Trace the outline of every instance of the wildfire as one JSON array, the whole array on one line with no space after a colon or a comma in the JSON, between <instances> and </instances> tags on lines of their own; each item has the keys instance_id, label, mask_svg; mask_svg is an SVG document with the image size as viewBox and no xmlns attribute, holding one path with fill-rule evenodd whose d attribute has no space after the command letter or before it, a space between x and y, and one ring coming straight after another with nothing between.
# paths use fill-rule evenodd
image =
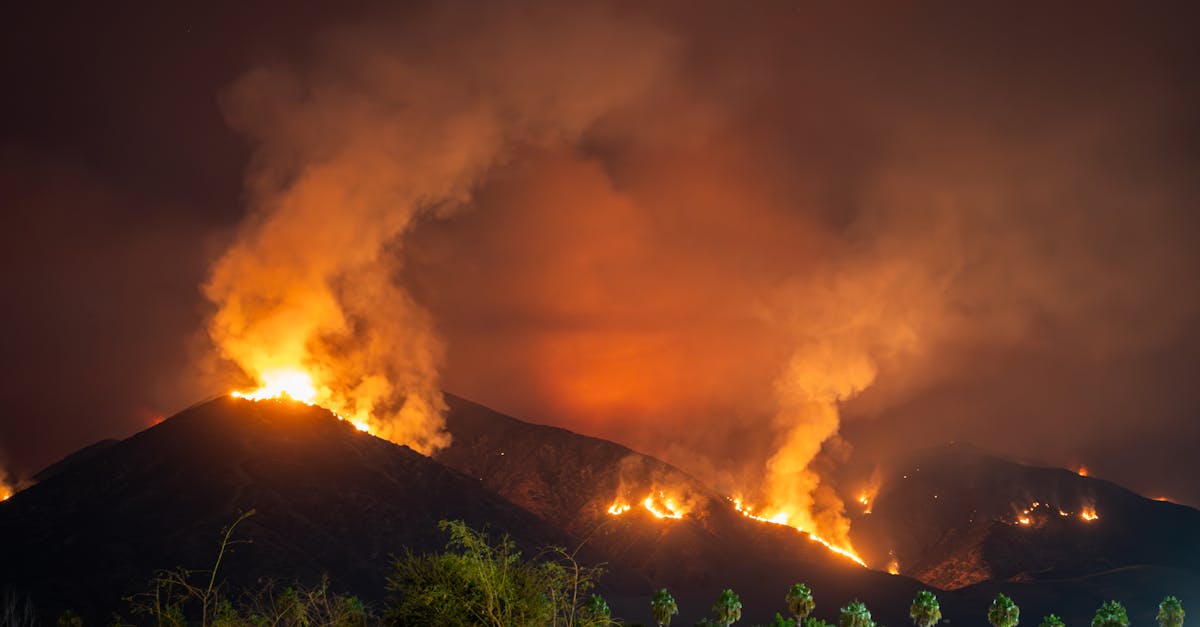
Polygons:
<instances>
[{"instance_id":1,"label":"wildfire","mask_svg":"<svg viewBox=\"0 0 1200 627\"><path fill-rule=\"evenodd\" d=\"M753 506L744 505L740 497L731 500L736 510L744 516L760 522L791 527L800 533L807 535L810 539L821 544L831 551L837 554L847 558L863 567L869 567L850 546L838 546L815 534L793 525L787 524L792 515L786 512L779 512L769 516L758 515L753 512Z\"/></svg>"},{"instance_id":2,"label":"wildfire","mask_svg":"<svg viewBox=\"0 0 1200 627\"><path fill-rule=\"evenodd\" d=\"M664 490L654 489L639 502L640 506L652 515L660 519L681 519L691 511L691 507L681 498L667 494ZM630 503L619 496L607 509L608 515L619 516L630 511L633 507Z\"/></svg>"},{"instance_id":3,"label":"wildfire","mask_svg":"<svg viewBox=\"0 0 1200 627\"><path fill-rule=\"evenodd\" d=\"M1083 465L1080 465L1076 472L1080 476L1085 477L1089 477L1089 472L1087 467Z\"/></svg>"},{"instance_id":4,"label":"wildfire","mask_svg":"<svg viewBox=\"0 0 1200 627\"><path fill-rule=\"evenodd\" d=\"M13 489L6 484L0 481L0 502L5 501L12 497L14 493Z\"/></svg>"},{"instance_id":5,"label":"wildfire","mask_svg":"<svg viewBox=\"0 0 1200 627\"><path fill-rule=\"evenodd\" d=\"M1072 517L1074 514L1057 506L1054 506L1049 503L1034 501L1030 506L1022 510L1016 512L1014 523L1023 526L1029 526L1034 524L1035 520L1034 515L1039 508L1045 509L1052 513L1056 512L1061 517ZM1094 506L1086 504L1082 506L1079 515L1080 519L1086 522L1097 520L1099 516Z\"/></svg>"},{"instance_id":6,"label":"wildfire","mask_svg":"<svg viewBox=\"0 0 1200 627\"><path fill-rule=\"evenodd\" d=\"M896 575L900 575L900 566L897 558L893 550L889 552L890 559L887 565L887 569L886 569L889 574Z\"/></svg>"},{"instance_id":7,"label":"wildfire","mask_svg":"<svg viewBox=\"0 0 1200 627\"><path fill-rule=\"evenodd\" d=\"M618 516L627 512L633 507L627 503L620 503L614 502L607 510L610 515Z\"/></svg>"},{"instance_id":8,"label":"wildfire","mask_svg":"<svg viewBox=\"0 0 1200 627\"><path fill-rule=\"evenodd\" d=\"M320 402L321 394L309 373L299 368L281 368L264 372L262 376L263 381L261 386L254 390L245 392L237 391L231 392L231 396L252 401L279 400L290 400L310 406L321 406L342 420L348 420L329 407L322 406ZM371 433L369 426L364 420L349 420L354 427L361 431Z\"/></svg>"}]
</instances>

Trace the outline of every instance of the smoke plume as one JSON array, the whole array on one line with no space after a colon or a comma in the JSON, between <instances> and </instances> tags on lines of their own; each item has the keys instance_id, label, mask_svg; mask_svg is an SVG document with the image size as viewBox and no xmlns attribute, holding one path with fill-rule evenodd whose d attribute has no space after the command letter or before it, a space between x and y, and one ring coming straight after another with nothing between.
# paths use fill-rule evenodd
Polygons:
<instances>
[{"instance_id":1,"label":"smoke plume","mask_svg":"<svg viewBox=\"0 0 1200 627\"><path fill-rule=\"evenodd\" d=\"M596 7L561 7L554 4L482 8L466 3L440 3L423 14L337 31L321 43L318 62L309 67L263 67L242 78L224 98L229 120L253 139L257 150L247 186L252 212L233 244L216 263L204 292L218 306L209 330L222 355L260 384L277 373L299 369L312 376L317 403L394 441L427 453L449 442L440 418L444 407L438 380L444 349L429 315L396 280L403 261L404 236L422 219L449 215L468 202L480 178L517 146L568 140L646 87L666 52L667 42Z\"/></svg>"}]
</instances>

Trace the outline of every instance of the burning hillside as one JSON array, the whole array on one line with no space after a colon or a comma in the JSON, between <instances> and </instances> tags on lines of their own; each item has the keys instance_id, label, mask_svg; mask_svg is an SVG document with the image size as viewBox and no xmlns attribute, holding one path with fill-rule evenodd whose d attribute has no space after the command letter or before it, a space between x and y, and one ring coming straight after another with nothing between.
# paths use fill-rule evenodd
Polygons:
<instances>
[{"instance_id":1,"label":"burning hillside","mask_svg":"<svg viewBox=\"0 0 1200 627\"><path fill-rule=\"evenodd\" d=\"M1138 496L1109 483L1066 470L1020 466L960 445L941 447L913 455L889 469L869 515L863 513L854 520L853 537L870 564L880 567L894 561L898 571L944 589L958 588L991 580L1025 580L1083 576L1128 566L1151 564L1194 570L1200 562L1200 553L1180 546L1200 546L1195 526L1200 524L1194 511Z\"/></svg>"}]
</instances>

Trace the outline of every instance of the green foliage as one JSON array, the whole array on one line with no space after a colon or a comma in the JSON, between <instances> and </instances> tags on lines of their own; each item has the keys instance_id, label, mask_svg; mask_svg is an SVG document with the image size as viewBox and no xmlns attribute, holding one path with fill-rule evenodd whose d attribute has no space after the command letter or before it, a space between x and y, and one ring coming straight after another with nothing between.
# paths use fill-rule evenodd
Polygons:
<instances>
[{"instance_id":1,"label":"green foliage","mask_svg":"<svg viewBox=\"0 0 1200 627\"><path fill-rule=\"evenodd\" d=\"M856 600L841 609L839 615L839 627L875 627L875 623L871 620L871 613L861 601Z\"/></svg>"},{"instance_id":2,"label":"green foliage","mask_svg":"<svg viewBox=\"0 0 1200 627\"><path fill-rule=\"evenodd\" d=\"M1063 620L1055 614L1050 614L1044 617L1039 627L1065 627Z\"/></svg>"},{"instance_id":3,"label":"green foliage","mask_svg":"<svg viewBox=\"0 0 1200 627\"><path fill-rule=\"evenodd\" d=\"M1167 596L1159 605L1156 618L1160 627L1182 627L1185 615L1180 600L1172 596Z\"/></svg>"},{"instance_id":4,"label":"green foliage","mask_svg":"<svg viewBox=\"0 0 1200 627\"><path fill-rule=\"evenodd\" d=\"M1091 623L1092 627L1129 627L1129 621L1126 610L1121 603L1114 600L1106 602L1098 609Z\"/></svg>"},{"instance_id":5,"label":"green foliage","mask_svg":"<svg viewBox=\"0 0 1200 627\"><path fill-rule=\"evenodd\" d=\"M932 627L938 623L941 619L940 605L933 593L927 590L919 591L910 607L910 617L917 627Z\"/></svg>"},{"instance_id":6,"label":"green foliage","mask_svg":"<svg viewBox=\"0 0 1200 627\"><path fill-rule=\"evenodd\" d=\"M776 614L768 625L768 627L796 627L797 624L795 620L791 618L785 618L777 611Z\"/></svg>"},{"instance_id":7,"label":"green foliage","mask_svg":"<svg viewBox=\"0 0 1200 627\"><path fill-rule=\"evenodd\" d=\"M812 617L808 617L803 620L800 627L835 627L823 620Z\"/></svg>"},{"instance_id":8,"label":"green foliage","mask_svg":"<svg viewBox=\"0 0 1200 627\"><path fill-rule=\"evenodd\" d=\"M593 594L584 605L581 613L583 621L588 624L603 626L607 626L612 624L610 608L604 598L597 594Z\"/></svg>"},{"instance_id":9,"label":"green foliage","mask_svg":"<svg viewBox=\"0 0 1200 627\"><path fill-rule=\"evenodd\" d=\"M679 613L676 601L666 588L662 588L652 597L651 604L651 609L652 615L656 623L660 627L669 627L673 616Z\"/></svg>"},{"instance_id":10,"label":"green foliage","mask_svg":"<svg viewBox=\"0 0 1200 627\"><path fill-rule=\"evenodd\" d=\"M602 571L598 568L582 567L566 549L553 547L542 553L550 559L523 560L513 541L506 536L494 545L484 533L472 529L460 521L444 521L438 526L451 534L446 553L418 556L410 553L394 561L392 574L387 581L388 597L384 620L389 625L491 625L495 626L554 625L589 627L612 624L603 599L596 597L584 603L583 598L592 588ZM598 598L605 612L589 612L588 604L594 604Z\"/></svg>"},{"instance_id":11,"label":"green foliage","mask_svg":"<svg viewBox=\"0 0 1200 627\"><path fill-rule=\"evenodd\" d=\"M1019 607L1009 598L1002 593L998 593L988 610L987 615L988 622L994 627L1015 627L1019 622Z\"/></svg>"},{"instance_id":12,"label":"green foliage","mask_svg":"<svg viewBox=\"0 0 1200 627\"><path fill-rule=\"evenodd\" d=\"M718 624L728 627L741 618L742 609L742 605L738 596L735 592L730 589L726 589L719 596L712 609Z\"/></svg>"},{"instance_id":13,"label":"green foliage","mask_svg":"<svg viewBox=\"0 0 1200 627\"><path fill-rule=\"evenodd\" d=\"M786 603L789 610L796 618L796 623L802 623L805 618L808 617L815 608L815 602L811 591L804 583L795 583L788 592L785 598Z\"/></svg>"}]
</instances>

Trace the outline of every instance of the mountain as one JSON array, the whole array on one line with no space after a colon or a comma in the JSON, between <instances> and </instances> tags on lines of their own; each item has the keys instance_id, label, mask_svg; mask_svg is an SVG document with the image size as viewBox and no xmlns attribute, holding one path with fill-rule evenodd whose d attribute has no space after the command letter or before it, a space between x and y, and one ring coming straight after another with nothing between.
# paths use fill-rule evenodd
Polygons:
<instances>
[{"instance_id":1,"label":"mountain","mask_svg":"<svg viewBox=\"0 0 1200 627\"><path fill-rule=\"evenodd\" d=\"M360 432L321 409L283 402L254 402L223 397L190 409L128 439L95 448L0 506L0 587L29 592L40 607L55 610L69 607L87 617L105 617L120 606L120 598L145 589L155 569L182 567L201 569L212 567L221 530L250 508L257 512L238 527L237 537L253 543L234 546L223 567L234 587L251 584L261 577L314 582L328 572L335 588L352 591L374 601L381 598L390 556L411 548L418 551L440 549L445 540L436 526L440 519L463 519L473 526L505 530L527 547L570 542L562 533L465 476L408 449Z\"/></svg>"},{"instance_id":2,"label":"mountain","mask_svg":"<svg viewBox=\"0 0 1200 627\"><path fill-rule=\"evenodd\" d=\"M784 611L783 596L792 584L803 580L819 593L825 615L833 620L836 607L860 597L883 609L879 615L895 623L906 619L907 604L921 585L910 579L864 569L790 528L752 520L738 513L731 502L684 472L657 459L609 441L576 434L568 430L523 422L458 397L448 395L447 427L455 439L449 447L435 454L435 459L480 480L487 487L538 516L542 520L587 541L591 556L630 568L658 586L668 586L680 602L680 624L688 624L704 616L721 589L732 587L742 595L747 620L765 621L777 611ZM647 589L609 584L610 603L621 617L649 622ZM657 518L636 504L659 490L678 494L692 506L688 515L678 520ZM620 516L610 516L607 508L622 498L634 507Z\"/></svg>"},{"instance_id":3,"label":"mountain","mask_svg":"<svg viewBox=\"0 0 1200 627\"><path fill-rule=\"evenodd\" d=\"M835 621L837 609L856 597L865 601L880 624L906 624L910 598L922 587L936 590L948 620L981 620L991 597L1000 590L1016 599L1027 622L1050 612L1084 623L1103 599L1124 600L1135 623L1152 621L1154 604L1167 593L1200 605L1199 511L1145 499L1110 483L1059 470L1024 466L957 445L920 452L887 468L870 514L859 514L852 529L855 545L871 564L897 559L901 576L861 568L792 529L746 518L726 498L675 467L612 442L518 420L450 395L447 422L454 443L431 458L355 430L326 411L289 402L254 402L223 397L192 407L129 439L91 446L43 471L40 482L0 505L0 587L28 593L48 613L68 606L96 622L122 606L120 598L145 589L156 568L210 568L222 529L248 509L257 512L238 527L237 537L252 543L233 545L222 567L233 590L264 578L311 583L328 573L334 589L379 602L392 554L440 550L446 539L436 527L441 519L462 519L474 527L510 534L527 553L549 544L579 549L583 562L608 564L600 587L618 617L649 624L648 598L655 588L667 585L679 601L677 624L691 624L704 615L722 588L731 587L743 597L745 624L761 623L784 608L783 596L792 583L803 580L816 591L818 617ZM641 504L646 497L663 514L669 498L681 518L659 518ZM1098 519L1081 519L1085 506L1094 508Z\"/></svg>"},{"instance_id":4,"label":"mountain","mask_svg":"<svg viewBox=\"0 0 1200 627\"><path fill-rule=\"evenodd\" d=\"M474 527L511 534L528 553L546 544L580 548L584 562L608 565L601 589L619 616L649 622L648 599L655 587L669 586L681 604L680 625L703 617L720 590L730 586L742 594L748 620L762 621L784 607L782 597L792 582L804 580L818 590L827 616L856 595L894 610L898 621L919 582L862 569L789 528L750 520L735 511L731 503L679 470L614 443L520 421L451 396L448 424L456 443L433 459L358 431L324 410L287 402L254 402L224 397L198 405L124 441L93 446L43 472L44 480L0 505L0 586L30 593L37 604L51 613L67 606L90 618L106 618L124 596L144 590L155 569L182 566L199 570L211 566L221 530L246 509L257 512L238 528L237 537L253 543L235 545L221 566L234 590L263 578L311 583L327 573L336 588L379 602L391 554L440 550L446 540L436 527L439 519L462 519ZM651 487L679 495L691 509L683 519L659 519L640 506L614 517L606 509L623 494L635 505Z\"/></svg>"},{"instance_id":5,"label":"mountain","mask_svg":"<svg viewBox=\"0 0 1200 627\"><path fill-rule=\"evenodd\" d=\"M961 598L983 602L997 591L1004 591L1065 614L1068 603L1083 621L1104 599L1119 598L1151 620L1149 608L1168 593L1187 599L1200 584L1200 511L1177 504L1147 499L1110 482L1061 469L1022 465L962 444L950 444L909 454L882 471L882 483L868 514L860 514L852 526L853 543L871 564L896 560L900 572L938 588L962 591Z\"/></svg>"}]
</instances>

